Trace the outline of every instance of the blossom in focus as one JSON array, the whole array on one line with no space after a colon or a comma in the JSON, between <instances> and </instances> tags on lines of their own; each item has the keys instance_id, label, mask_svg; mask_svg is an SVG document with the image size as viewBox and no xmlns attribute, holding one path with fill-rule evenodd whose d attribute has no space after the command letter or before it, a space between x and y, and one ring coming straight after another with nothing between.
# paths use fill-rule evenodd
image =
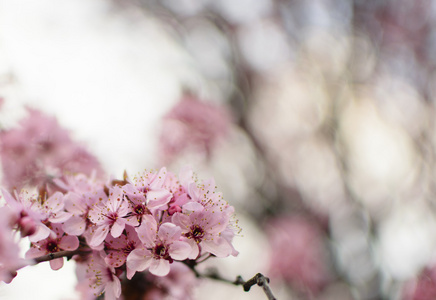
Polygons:
<instances>
[{"instance_id":1,"label":"blossom in focus","mask_svg":"<svg viewBox=\"0 0 436 300\"><path fill-rule=\"evenodd\" d=\"M92 233L91 238L89 242L91 247L95 247L101 244L105 239L109 232L115 238L119 237L122 233L127 223L134 225L136 225L135 218L128 218L130 213L129 206L125 198L121 187L115 186L109 190L108 198L103 192L99 200L89 211L89 220L96 225Z\"/></svg>"},{"instance_id":2,"label":"blossom in focus","mask_svg":"<svg viewBox=\"0 0 436 300\"><path fill-rule=\"evenodd\" d=\"M104 259L107 264L115 268L120 267L126 263L127 256L135 249L141 246L142 244L134 228L130 226L126 226L124 233L119 237L115 238L110 235L108 235L104 242L105 246L105 251L107 255ZM130 278L135 274L135 271L126 266L127 277Z\"/></svg>"},{"instance_id":3,"label":"blossom in focus","mask_svg":"<svg viewBox=\"0 0 436 300\"><path fill-rule=\"evenodd\" d=\"M26 258L34 258L46 255L51 253L55 253L64 250L76 250L79 246L79 239L75 236L65 235L59 224L51 224L51 231L49 237L43 240L37 241L39 242L32 243L31 247L26 253ZM53 270L59 270L63 265L64 261L63 257L50 260L50 265Z\"/></svg>"},{"instance_id":4,"label":"blossom in focus","mask_svg":"<svg viewBox=\"0 0 436 300\"><path fill-rule=\"evenodd\" d=\"M187 93L163 118L162 130L160 136L160 152L162 156L162 160L165 164L171 162L178 156L185 152L203 153L207 156L209 156L213 148L219 140L227 135L229 131L231 122L230 113L223 107L202 101Z\"/></svg>"},{"instance_id":5,"label":"blossom in focus","mask_svg":"<svg viewBox=\"0 0 436 300\"><path fill-rule=\"evenodd\" d=\"M331 275L328 267L326 250L320 229L312 222L308 219L301 216L291 216L289 217L283 217L270 221L267 227L267 232L270 244L271 251L269 273L271 277L276 279L280 278L297 291L304 294L309 295L317 294L331 279Z\"/></svg>"},{"instance_id":6,"label":"blossom in focus","mask_svg":"<svg viewBox=\"0 0 436 300\"><path fill-rule=\"evenodd\" d=\"M187 243L179 240L181 235L181 228L171 223L165 223L159 226L154 218L154 217L148 215L144 217L144 222L136 229L139 238L143 244L143 248L136 249L131 252L127 258L127 267L133 270L140 271L147 269L153 274L157 276L166 276L170 270L170 264L172 264L174 260L183 260L188 258L191 248Z\"/></svg>"},{"instance_id":7,"label":"blossom in focus","mask_svg":"<svg viewBox=\"0 0 436 300\"><path fill-rule=\"evenodd\" d=\"M20 189L25 186L42 186L49 182L54 177L59 176L66 172L74 173L79 172L89 175L95 171L101 174L103 173L98 160L81 146L72 140L68 131L62 128L54 117L50 117L37 110L28 108L28 117L21 120L18 127L0 131L0 156L2 165L3 177L3 183L9 190L16 189Z\"/></svg>"},{"instance_id":8,"label":"blossom in focus","mask_svg":"<svg viewBox=\"0 0 436 300\"><path fill-rule=\"evenodd\" d=\"M147 204L148 208L152 209L161 207L168 203L171 199L172 195L163 185L165 181L167 175L167 171L165 167L163 167L157 173L150 171L146 171L139 176L134 177L131 183L132 187L128 185L125 185L124 191L134 206L137 205Z\"/></svg>"}]
</instances>

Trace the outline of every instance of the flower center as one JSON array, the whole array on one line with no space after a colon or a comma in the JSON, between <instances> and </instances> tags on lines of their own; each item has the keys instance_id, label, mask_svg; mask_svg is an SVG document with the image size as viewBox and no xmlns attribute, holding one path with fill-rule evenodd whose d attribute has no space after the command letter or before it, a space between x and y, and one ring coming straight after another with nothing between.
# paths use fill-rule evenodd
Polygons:
<instances>
[{"instance_id":1,"label":"flower center","mask_svg":"<svg viewBox=\"0 0 436 300\"><path fill-rule=\"evenodd\" d=\"M138 204L140 205L136 205L134 209L135 214L140 215L146 214L145 213L146 207L142 204Z\"/></svg>"},{"instance_id":2,"label":"flower center","mask_svg":"<svg viewBox=\"0 0 436 300\"><path fill-rule=\"evenodd\" d=\"M153 252L153 253L156 259L165 259L169 261L171 264L173 261L168 252L168 249L162 244L158 244L154 247Z\"/></svg>"},{"instance_id":3,"label":"flower center","mask_svg":"<svg viewBox=\"0 0 436 300\"><path fill-rule=\"evenodd\" d=\"M203 228L198 225L192 225L190 229L192 230L188 233L189 237L193 238L197 242L204 238L205 233L203 229Z\"/></svg>"},{"instance_id":4,"label":"flower center","mask_svg":"<svg viewBox=\"0 0 436 300\"><path fill-rule=\"evenodd\" d=\"M124 253L128 254L135 249L135 245L134 242L129 242L122 250Z\"/></svg>"},{"instance_id":5,"label":"flower center","mask_svg":"<svg viewBox=\"0 0 436 300\"><path fill-rule=\"evenodd\" d=\"M58 252L59 250L59 248L56 242L55 241L51 241L47 243L46 248L49 253Z\"/></svg>"}]
</instances>

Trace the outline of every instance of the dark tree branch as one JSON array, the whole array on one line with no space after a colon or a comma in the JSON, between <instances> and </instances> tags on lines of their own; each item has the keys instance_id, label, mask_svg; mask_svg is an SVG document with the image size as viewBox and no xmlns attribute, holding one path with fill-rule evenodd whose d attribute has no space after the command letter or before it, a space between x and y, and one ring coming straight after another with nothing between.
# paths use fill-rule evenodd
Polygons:
<instances>
[{"instance_id":1,"label":"dark tree branch","mask_svg":"<svg viewBox=\"0 0 436 300\"><path fill-rule=\"evenodd\" d=\"M245 282L241 276L237 276L234 281L222 277L216 270L212 269L207 273L203 274L199 273L196 269L197 262L192 260L187 260L182 262L189 267L193 271L197 278L207 278L231 284L238 286L238 285L242 285L245 292L249 291L253 285L257 285L261 287L269 300L278 300L274 296L269 285L269 278L258 272L254 277Z\"/></svg>"},{"instance_id":2,"label":"dark tree branch","mask_svg":"<svg viewBox=\"0 0 436 300\"><path fill-rule=\"evenodd\" d=\"M62 251L46 254L48 255L41 256L33 259L33 264L37 264L43 262L52 260L57 258L66 257L69 259L73 256L79 254L86 254L92 251L88 250L80 249L80 248L75 250L69 251Z\"/></svg>"}]
</instances>

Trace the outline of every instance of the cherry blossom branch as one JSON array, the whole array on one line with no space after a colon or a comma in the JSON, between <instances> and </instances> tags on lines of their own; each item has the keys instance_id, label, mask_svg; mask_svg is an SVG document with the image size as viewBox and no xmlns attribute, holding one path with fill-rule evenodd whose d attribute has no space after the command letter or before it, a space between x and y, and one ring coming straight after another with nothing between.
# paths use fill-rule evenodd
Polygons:
<instances>
[{"instance_id":1,"label":"cherry blossom branch","mask_svg":"<svg viewBox=\"0 0 436 300\"><path fill-rule=\"evenodd\" d=\"M245 292L248 292L252 286L257 284L258 286L262 287L263 290L268 299L269 300L277 300L273 294L271 289L269 286L269 282L270 282L269 278L260 273L258 273L253 277L247 281L244 281L242 277L238 275L234 281L221 277L219 273L215 270L211 269L208 273L203 274L198 272L195 268L197 264L196 261L191 261L187 260L189 261L184 261L185 265L186 265L193 271L197 278L207 278L227 283L235 285L242 285Z\"/></svg>"},{"instance_id":2,"label":"cherry blossom branch","mask_svg":"<svg viewBox=\"0 0 436 300\"><path fill-rule=\"evenodd\" d=\"M82 254L87 254L91 252L93 252L89 249L84 249L79 248L79 249L68 251L62 251L50 253L46 255L40 256L26 261L30 263L25 263L16 268L15 272L16 271L25 267L38 264L39 263L48 261L53 260L57 258L65 257L68 259L75 255Z\"/></svg>"},{"instance_id":3,"label":"cherry blossom branch","mask_svg":"<svg viewBox=\"0 0 436 300\"><path fill-rule=\"evenodd\" d=\"M43 262L52 260L58 258L65 257L70 258L75 255L78 254L90 253L92 251L88 250L80 249L75 249L77 250L66 251L62 251L50 253L46 255L34 258L33 260L35 265L36 264Z\"/></svg>"}]
</instances>

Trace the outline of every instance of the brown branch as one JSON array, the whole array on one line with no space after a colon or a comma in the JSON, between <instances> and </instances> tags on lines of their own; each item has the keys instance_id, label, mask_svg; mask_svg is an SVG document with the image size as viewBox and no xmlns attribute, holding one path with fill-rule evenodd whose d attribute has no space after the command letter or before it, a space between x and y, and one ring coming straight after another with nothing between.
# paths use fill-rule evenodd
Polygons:
<instances>
[{"instance_id":1,"label":"brown branch","mask_svg":"<svg viewBox=\"0 0 436 300\"><path fill-rule=\"evenodd\" d=\"M33 259L35 265L36 264L43 262L52 260L58 258L65 257L70 258L75 255L78 254L87 253L90 251L81 249L75 249L77 250L67 251L62 251L46 254L48 255L41 256Z\"/></svg>"}]
</instances>

